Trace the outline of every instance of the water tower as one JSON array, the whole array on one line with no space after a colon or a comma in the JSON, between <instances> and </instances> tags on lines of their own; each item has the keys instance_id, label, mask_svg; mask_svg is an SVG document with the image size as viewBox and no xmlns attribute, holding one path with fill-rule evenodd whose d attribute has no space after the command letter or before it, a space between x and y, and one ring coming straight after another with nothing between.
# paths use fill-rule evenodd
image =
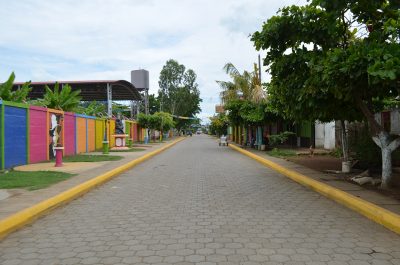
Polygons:
<instances>
[{"instance_id":1,"label":"water tower","mask_svg":"<svg viewBox=\"0 0 400 265\"><path fill-rule=\"evenodd\" d=\"M140 91L144 91L145 96L144 94L145 112L147 114L149 114L148 98L149 82L149 71L142 69L138 69L140 70L135 70L131 71L131 82L135 87L136 89ZM139 111L139 106L138 109Z\"/></svg>"}]
</instances>

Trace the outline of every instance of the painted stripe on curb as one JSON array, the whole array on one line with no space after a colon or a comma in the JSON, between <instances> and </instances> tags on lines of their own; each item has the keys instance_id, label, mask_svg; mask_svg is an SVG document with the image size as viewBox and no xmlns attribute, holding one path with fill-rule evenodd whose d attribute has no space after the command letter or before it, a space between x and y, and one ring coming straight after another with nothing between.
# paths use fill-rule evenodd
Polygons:
<instances>
[{"instance_id":1,"label":"painted stripe on curb","mask_svg":"<svg viewBox=\"0 0 400 265\"><path fill-rule=\"evenodd\" d=\"M46 213L80 196L94 188L108 181L114 177L144 161L160 153L186 138L180 138L158 149L146 154L123 165L87 181L63 192L57 195L16 213L0 221L0 240L12 232L31 222Z\"/></svg>"},{"instance_id":2,"label":"painted stripe on curb","mask_svg":"<svg viewBox=\"0 0 400 265\"><path fill-rule=\"evenodd\" d=\"M314 190L323 195L363 215L377 223L382 225L400 235L400 215L387 210L374 204L359 198L341 190L335 188L294 171L286 168L278 164L247 151L233 144L228 144L231 148L247 156L252 158L266 166L286 176L302 185Z\"/></svg>"}]
</instances>

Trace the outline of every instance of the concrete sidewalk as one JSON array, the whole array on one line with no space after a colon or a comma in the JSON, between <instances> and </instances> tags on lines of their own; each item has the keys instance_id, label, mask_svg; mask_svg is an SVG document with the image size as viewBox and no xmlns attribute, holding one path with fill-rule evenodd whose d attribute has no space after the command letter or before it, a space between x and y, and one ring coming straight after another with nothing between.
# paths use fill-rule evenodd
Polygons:
<instances>
[{"instance_id":1,"label":"concrete sidewalk","mask_svg":"<svg viewBox=\"0 0 400 265\"><path fill-rule=\"evenodd\" d=\"M390 197L384 195L372 190L369 190L361 186L344 181L340 180L333 174L329 174L321 172L314 170L284 159L274 157L267 155L265 151L261 151L250 148L244 148L244 150L248 151L256 155L269 160L286 168L292 170L309 177L315 180L323 183L330 186L348 193L369 202L379 206L396 214L400 214L400 201ZM240 147L239 145L236 146Z\"/></svg>"},{"instance_id":2,"label":"concrete sidewalk","mask_svg":"<svg viewBox=\"0 0 400 265\"><path fill-rule=\"evenodd\" d=\"M48 170L65 172L69 173L78 174L69 179L55 184L47 188L31 191L23 189L16 189L0 190L0 220L1 220L24 209L32 206L42 201L50 198L97 176L125 164L146 154L161 148L168 144L176 138L171 138L167 141L162 143L151 143L147 145L133 146L139 149L145 149L134 152L110 152L110 155L125 157L118 161L86 162L74 162L64 163L64 167L58 168L54 167L54 162L32 164L16 167L15 170L28 171ZM91 152L90 155L101 154L101 152Z\"/></svg>"}]
</instances>

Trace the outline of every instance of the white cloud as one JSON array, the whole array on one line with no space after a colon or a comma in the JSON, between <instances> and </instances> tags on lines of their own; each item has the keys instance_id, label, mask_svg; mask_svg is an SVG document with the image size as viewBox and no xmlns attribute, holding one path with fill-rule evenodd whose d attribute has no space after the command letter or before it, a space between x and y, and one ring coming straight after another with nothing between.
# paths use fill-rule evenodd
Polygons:
<instances>
[{"instance_id":1,"label":"white cloud","mask_svg":"<svg viewBox=\"0 0 400 265\"><path fill-rule=\"evenodd\" d=\"M226 62L232 62L241 70L252 69L252 64L257 61L257 53L253 47L248 35L261 28L263 22L271 16L282 6L292 4L302 4L305 0L272 0L268 1L258 0L247 1L243 0L226 0L222 1L208 0L193 1L185 0L155 0L151 1L133 0L88 0L74 1L28 0L14 1L0 0L0 30L2 34L0 41L0 80L4 80L14 70L19 81L103 79L129 79L131 70L141 68L150 70L151 92L157 91L159 73L167 60L172 58L197 72L202 99L202 117L212 116L214 110L214 106L219 100L219 89L214 80L227 80L226 76L221 69Z\"/></svg>"}]
</instances>

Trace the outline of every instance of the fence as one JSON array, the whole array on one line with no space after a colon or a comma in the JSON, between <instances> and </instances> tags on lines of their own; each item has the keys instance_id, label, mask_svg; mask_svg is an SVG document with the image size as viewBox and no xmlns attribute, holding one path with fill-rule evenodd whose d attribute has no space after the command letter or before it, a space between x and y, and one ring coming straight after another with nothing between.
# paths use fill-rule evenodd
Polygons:
<instances>
[{"instance_id":1,"label":"fence","mask_svg":"<svg viewBox=\"0 0 400 265\"><path fill-rule=\"evenodd\" d=\"M67 156L83 153L91 152L102 149L103 141L107 139L110 143L110 147L115 147L115 140L113 136L115 129L115 119L108 120L101 118L67 112L46 108L18 103L3 101L0 100L0 164L1 169L6 169L21 165L49 160L54 158L55 154L54 149L56 143L60 143L64 148L64 155ZM129 139L133 139L134 142L143 141L143 131L134 120L125 120L125 129Z\"/></svg>"}]
</instances>

